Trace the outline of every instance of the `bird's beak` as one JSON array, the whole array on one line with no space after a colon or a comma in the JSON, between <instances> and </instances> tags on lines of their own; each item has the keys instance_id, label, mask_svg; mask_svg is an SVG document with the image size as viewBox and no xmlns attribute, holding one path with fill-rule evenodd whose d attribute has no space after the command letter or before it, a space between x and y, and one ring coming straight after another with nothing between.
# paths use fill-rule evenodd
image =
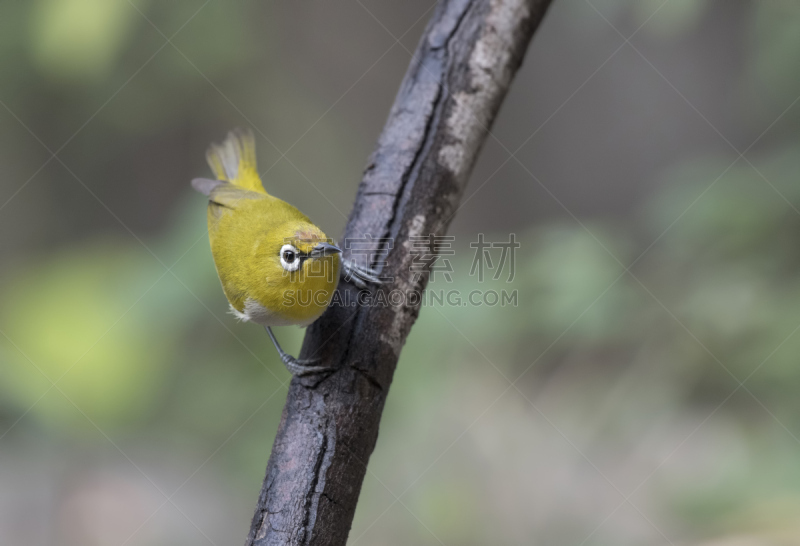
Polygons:
<instances>
[{"instance_id":1,"label":"bird's beak","mask_svg":"<svg viewBox=\"0 0 800 546\"><path fill-rule=\"evenodd\" d=\"M309 254L310 258L320 258L340 253L343 251L336 246L326 242L322 242L315 246Z\"/></svg>"}]
</instances>

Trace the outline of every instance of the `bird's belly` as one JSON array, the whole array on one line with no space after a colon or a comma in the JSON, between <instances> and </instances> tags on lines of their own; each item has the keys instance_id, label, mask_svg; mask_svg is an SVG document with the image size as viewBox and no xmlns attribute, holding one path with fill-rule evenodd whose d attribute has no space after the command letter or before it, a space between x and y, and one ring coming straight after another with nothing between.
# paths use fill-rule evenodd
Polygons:
<instances>
[{"instance_id":1,"label":"bird's belly","mask_svg":"<svg viewBox=\"0 0 800 546\"><path fill-rule=\"evenodd\" d=\"M299 309L287 308L281 310L285 312L272 311L254 299L246 299L243 310L239 311L232 305L230 305L231 313L242 321L255 323L264 326L275 326L296 325L302 327L308 326L316 320L324 311L326 307L317 307L313 306Z\"/></svg>"}]
</instances>

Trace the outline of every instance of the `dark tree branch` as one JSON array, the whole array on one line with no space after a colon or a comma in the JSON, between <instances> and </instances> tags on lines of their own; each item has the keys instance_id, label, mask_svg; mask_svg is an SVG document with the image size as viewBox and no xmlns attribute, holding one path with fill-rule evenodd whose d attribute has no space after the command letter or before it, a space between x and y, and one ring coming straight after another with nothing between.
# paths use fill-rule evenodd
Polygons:
<instances>
[{"instance_id":1,"label":"dark tree branch","mask_svg":"<svg viewBox=\"0 0 800 546\"><path fill-rule=\"evenodd\" d=\"M412 273L411 238L445 233L458 205L473 164L530 41L551 0L441 0L419 44L364 176L345 233L345 239L373 238L366 243L384 263L381 275L395 279L379 288L387 294L392 290L422 294L429 276ZM377 440L380 417L402 346L419 312L419 304L396 306L332 306L306 333L301 358L320 357L322 365L338 367L338 372L321 378L293 378L246 545L250 546L283 545L345 545L368 461ZM355 302L359 292L349 283L340 283L338 301Z\"/></svg>"}]
</instances>

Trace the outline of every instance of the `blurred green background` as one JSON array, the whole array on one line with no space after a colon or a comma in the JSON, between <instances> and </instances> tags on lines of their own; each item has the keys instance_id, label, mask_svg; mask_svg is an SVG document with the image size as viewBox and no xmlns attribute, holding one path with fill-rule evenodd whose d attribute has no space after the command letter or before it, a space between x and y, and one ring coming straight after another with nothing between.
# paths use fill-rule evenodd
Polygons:
<instances>
[{"instance_id":1,"label":"blurred green background","mask_svg":"<svg viewBox=\"0 0 800 546\"><path fill-rule=\"evenodd\" d=\"M794 0L554 0L482 153L451 231L456 236L453 283L436 278L431 289L518 290L519 306L438 306L424 308L401 357L351 533L350 544L752 545L800 545L800 275L800 75L800 5ZM229 316L208 249L204 199L189 190L189 179L208 175L203 150L235 126L255 128L260 165L270 192L299 206L331 235L341 234L364 166L434 2L273 2L201 0L6 0L0 6L0 545L123 546L241 543L246 533L290 378L262 330ZM515 279L479 282L469 274L477 232L497 242L515 233L519 242ZM295 353L304 331L285 327L277 335Z\"/></svg>"}]
</instances>

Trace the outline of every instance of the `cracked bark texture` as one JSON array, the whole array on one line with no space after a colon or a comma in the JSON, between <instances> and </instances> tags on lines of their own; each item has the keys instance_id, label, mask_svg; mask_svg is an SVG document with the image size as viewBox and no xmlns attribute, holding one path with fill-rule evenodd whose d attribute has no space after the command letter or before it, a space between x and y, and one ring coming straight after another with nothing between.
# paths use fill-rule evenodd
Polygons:
<instances>
[{"instance_id":1,"label":"cracked bark texture","mask_svg":"<svg viewBox=\"0 0 800 546\"><path fill-rule=\"evenodd\" d=\"M419 275L409 269L419 246L410 243L421 236L444 235L455 212L478 153L536 29L551 0L442 0L425 30L397 96L384 129L366 169L343 238L358 241L359 252L349 251L356 260L368 260L392 280L371 291L421 293L427 284L428 272ZM312 545L345 545L367 465L377 439L380 417L402 346L420 310L418 304L333 306L307 330L300 358L320 358L320 364L337 368L336 372L323 377L293 378L245 546ZM336 297L343 302L357 302L359 293L351 283L341 282ZM370 257L361 253L371 249Z\"/></svg>"}]
</instances>

